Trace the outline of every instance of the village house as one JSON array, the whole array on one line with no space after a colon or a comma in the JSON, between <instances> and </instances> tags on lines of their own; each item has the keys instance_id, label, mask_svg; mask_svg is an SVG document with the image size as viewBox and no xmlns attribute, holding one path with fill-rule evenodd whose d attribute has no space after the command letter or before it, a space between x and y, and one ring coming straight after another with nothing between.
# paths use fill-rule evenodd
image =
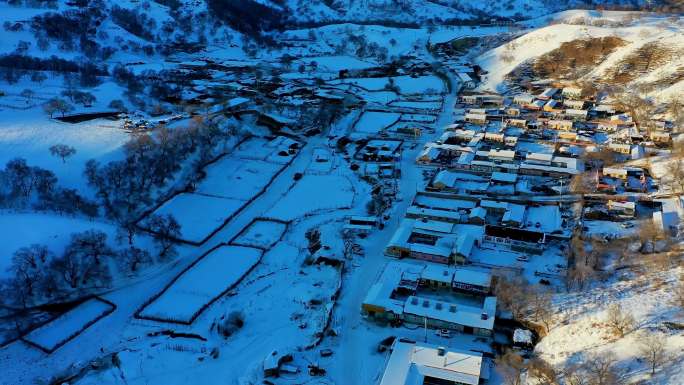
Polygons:
<instances>
[{"instance_id":1,"label":"village house","mask_svg":"<svg viewBox=\"0 0 684 385\"><path fill-rule=\"evenodd\" d=\"M543 111L553 113L562 111L560 102L556 100L552 99L551 99L544 104Z\"/></svg>"},{"instance_id":2,"label":"village house","mask_svg":"<svg viewBox=\"0 0 684 385\"><path fill-rule=\"evenodd\" d=\"M486 124L487 122L487 116L486 114L474 113L468 113L464 115L464 120L469 123L476 124Z\"/></svg>"},{"instance_id":3,"label":"village house","mask_svg":"<svg viewBox=\"0 0 684 385\"><path fill-rule=\"evenodd\" d=\"M563 105L568 108L573 109L580 110L584 110L585 107L587 103L585 101L581 100L575 100L567 99L563 101Z\"/></svg>"},{"instance_id":4,"label":"village house","mask_svg":"<svg viewBox=\"0 0 684 385\"><path fill-rule=\"evenodd\" d=\"M477 84L476 83L474 79L467 73L463 72L458 72L457 75L463 87L467 89L471 89L475 88Z\"/></svg>"},{"instance_id":5,"label":"village house","mask_svg":"<svg viewBox=\"0 0 684 385\"><path fill-rule=\"evenodd\" d=\"M570 157L563 157L550 154L534 153L528 153L524 161L520 165L519 171L521 174L557 177L565 177L578 174L582 168L582 164L578 159Z\"/></svg>"},{"instance_id":6,"label":"village house","mask_svg":"<svg viewBox=\"0 0 684 385\"><path fill-rule=\"evenodd\" d=\"M561 131L559 132L558 133L558 139L562 140L571 141L575 141L579 138L577 132L569 131Z\"/></svg>"},{"instance_id":7,"label":"village house","mask_svg":"<svg viewBox=\"0 0 684 385\"><path fill-rule=\"evenodd\" d=\"M436 174L426 189L464 194L485 194L489 186L489 182L486 178L470 173L465 173L447 170L442 170Z\"/></svg>"},{"instance_id":8,"label":"village house","mask_svg":"<svg viewBox=\"0 0 684 385\"><path fill-rule=\"evenodd\" d=\"M508 147L515 148L517 145L519 138L520 137L514 136L505 136L504 139L504 145Z\"/></svg>"},{"instance_id":9,"label":"village house","mask_svg":"<svg viewBox=\"0 0 684 385\"><path fill-rule=\"evenodd\" d=\"M582 97L582 89L577 87L564 87L561 92L561 94L564 98L573 99L578 99Z\"/></svg>"},{"instance_id":10,"label":"village house","mask_svg":"<svg viewBox=\"0 0 684 385\"><path fill-rule=\"evenodd\" d=\"M588 116L588 110L576 109L566 109L564 113L566 118L578 121L586 121Z\"/></svg>"},{"instance_id":11,"label":"village house","mask_svg":"<svg viewBox=\"0 0 684 385\"><path fill-rule=\"evenodd\" d=\"M511 107L504 109L504 113L509 116L516 116L514 117L520 116L521 112L520 113L520 109Z\"/></svg>"},{"instance_id":12,"label":"village house","mask_svg":"<svg viewBox=\"0 0 684 385\"><path fill-rule=\"evenodd\" d=\"M535 98L534 96L527 94L523 94L519 95L513 97L513 103L522 106L530 105L534 102Z\"/></svg>"},{"instance_id":13,"label":"village house","mask_svg":"<svg viewBox=\"0 0 684 385\"><path fill-rule=\"evenodd\" d=\"M469 258L473 248L477 246L477 240L472 234L466 233L456 234L454 223L424 219L416 220L404 218L384 250L387 255L399 258L410 258L435 262L445 264L462 264Z\"/></svg>"},{"instance_id":14,"label":"village house","mask_svg":"<svg viewBox=\"0 0 684 385\"><path fill-rule=\"evenodd\" d=\"M497 299L493 296L487 296L488 291L483 293L487 284L491 285L491 280L487 283L487 273L480 273L473 270L464 270L460 276L467 280L453 285L453 271L448 271L444 276L444 270L437 269L427 270L425 265L402 263L390 263L385 268L379 280L371 286L361 306L362 313L370 318L383 321L398 321L437 329L447 329L467 334L489 337L493 335ZM482 291L478 285L484 285ZM476 287L468 287L474 283ZM463 294L463 288L468 292Z\"/></svg>"},{"instance_id":15,"label":"village house","mask_svg":"<svg viewBox=\"0 0 684 385\"><path fill-rule=\"evenodd\" d=\"M550 100L558 93L559 89L555 88L546 88L537 98L541 100L547 101Z\"/></svg>"},{"instance_id":16,"label":"village house","mask_svg":"<svg viewBox=\"0 0 684 385\"><path fill-rule=\"evenodd\" d=\"M529 110L536 111L540 111L546 103L544 100L536 100L531 103L523 106L524 107Z\"/></svg>"},{"instance_id":17,"label":"village house","mask_svg":"<svg viewBox=\"0 0 684 385\"><path fill-rule=\"evenodd\" d=\"M525 119L509 119L508 121L507 119L507 124L514 127L522 128L526 128L527 126L527 120Z\"/></svg>"},{"instance_id":18,"label":"village house","mask_svg":"<svg viewBox=\"0 0 684 385\"><path fill-rule=\"evenodd\" d=\"M489 379L490 373L489 361L483 357L482 353L451 348L446 348L435 345L399 339L394 342L391 349L391 354L379 385L414 385L421 384L428 385L432 384L455 385L480 385Z\"/></svg>"},{"instance_id":19,"label":"village house","mask_svg":"<svg viewBox=\"0 0 684 385\"><path fill-rule=\"evenodd\" d=\"M546 241L546 234L542 232L532 231L504 226L488 225L485 228L485 233L483 239L484 244L489 243L501 247L515 251L534 254L541 254L544 249Z\"/></svg>"},{"instance_id":20,"label":"village house","mask_svg":"<svg viewBox=\"0 0 684 385\"><path fill-rule=\"evenodd\" d=\"M606 205L609 212L620 216L630 217L631 218L635 216L636 212L636 206L635 202L624 202L609 200Z\"/></svg>"},{"instance_id":21,"label":"village house","mask_svg":"<svg viewBox=\"0 0 684 385\"><path fill-rule=\"evenodd\" d=\"M573 128L573 121L571 120L548 120L547 122L547 126L551 129L567 131L571 131Z\"/></svg>"}]
</instances>

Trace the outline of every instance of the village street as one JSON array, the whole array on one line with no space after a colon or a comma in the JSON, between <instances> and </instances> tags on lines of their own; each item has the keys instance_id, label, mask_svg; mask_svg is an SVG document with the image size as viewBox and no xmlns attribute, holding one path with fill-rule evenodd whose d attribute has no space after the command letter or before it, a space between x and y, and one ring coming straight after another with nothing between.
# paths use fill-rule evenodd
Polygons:
<instances>
[{"instance_id":1,"label":"village street","mask_svg":"<svg viewBox=\"0 0 684 385\"><path fill-rule=\"evenodd\" d=\"M352 383L373 383L382 372L384 365L358 357L367 357L375 348L382 338L377 331L369 331L361 313L361 305L371 286L377 279L389 259L384 253L384 248L398 227L406 210L411 204L417 189L423 181L422 169L416 165L415 158L422 150L425 143L434 139L439 134L429 134L421 136L417 146L405 147L403 151L400 168L401 174L399 189L402 199L394 204L390 210L391 215L383 230L376 231L364 240L365 256L353 266L344 278L342 292L337 304L336 316L340 333L339 345L336 345L336 353L341 363L331 368L330 376L337 384ZM453 122L454 106L459 90L457 80L451 76L452 91L444 97L443 109L436 122L437 133L439 129ZM384 331L392 334L392 329Z\"/></svg>"}]
</instances>

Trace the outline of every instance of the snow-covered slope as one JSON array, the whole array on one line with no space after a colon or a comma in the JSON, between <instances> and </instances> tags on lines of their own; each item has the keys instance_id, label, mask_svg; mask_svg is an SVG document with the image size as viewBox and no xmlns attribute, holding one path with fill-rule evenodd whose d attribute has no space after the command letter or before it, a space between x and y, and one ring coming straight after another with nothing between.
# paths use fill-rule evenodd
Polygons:
<instances>
[{"instance_id":1,"label":"snow-covered slope","mask_svg":"<svg viewBox=\"0 0 684 385\"><path fill-rule=\"evenodd\" d=\"M644 85L655 86L651 93L659 99L666 100L684 90L684 58L681 54L684 50L684 43L681 38L684 27L684 19L680 17L666 18L627 12L603 12L569 11L555 15L550 18L555 24L536 29L486 53L477 58L477 62L490 73L481 87L485 89L505 89L504 79L513 71L522 65L526 65L559 48L564 43L578 40L611 37L622 39L625 43L610 53L601 61L595 63L588 73L575 80L622 82L633 86Z\"/></svg>"}]
</instances>

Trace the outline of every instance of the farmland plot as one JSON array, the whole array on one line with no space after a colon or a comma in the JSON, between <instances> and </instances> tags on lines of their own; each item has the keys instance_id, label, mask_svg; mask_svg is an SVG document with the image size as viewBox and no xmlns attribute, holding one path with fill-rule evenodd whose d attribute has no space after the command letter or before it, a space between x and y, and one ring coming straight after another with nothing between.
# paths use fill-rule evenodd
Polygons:
<instances>
[{"instance_id":1,"label":"farmland plot","mask_svg":"<svg viewBox=\"0 0 684 385\"><path fill-rule=\"evenodd\" d=\"M287 194L285 197L278 202L268 211L267 216L280 219L286 221L292 220L324 210L347 208L352 205L354 196L354 189L350 182L347 178L337 175L305 175Z\"/></svg>"},{"instance_id":2,"label":"farmland plot","mask_svg":"<svg viewBox=\"0 0 684 385\"><path fill-rule=\"evenodd\" d=\"M265 186L283 167L282 165L259 160L248 160L237 158L231 156L223 159L213 164L206 169L206 176L196 188L196 193L230 199L246 201L258 194Z\"/></svg>"},{"instance_id":3,"label":"farmland plot","mask_svg":"<svg viewBox=\"0 0 684 385\"><path fill-rule=\"evenodd\" d=\"M256 219L233 240L232 239L231 244L265 249L270 249L273 245L279 241L287 229L287 224L283 222L273 221L265 219Z\"/></svg>"},{"instance_id":4,"label":"farmland plot","mask_svg":"<svg viewBox=\"0 0 684 385\"><path fill-rule=\"evenodd\" d=\"M239 283L243 278L259 261L262 255L262 251L258 249L239 246L220 246L201 257L175 278L167 287L154 297L152 301L142 308L136 315L140 318L172 323L191 324L202 311L227 291Z\"/></svg>"},{"instance_id":5,"label":"farmland plot","mask_svg":"<svg viewBox=\"0 0 684 385\"><path fill-rule=\"evenodd\" d=\"M359 132L372 134L376 134L397 122L401 116L399 113L376 111L365 111L361 117L356 123L354 127L354 131Z\"/></svg>"},{"instance_id":6,"label":"farmland plot","mask_svg":"<svg viewBox=\"0 0 684 385\"><path fill-rule=\"evenodd\" d=\"M22 338L24 341L48 353L52 352L80 334L91 325L115 310L115 305L97 298L92 298L82 303L71 310L57 317L43 325L35 329Z\"/></svg>"},{"instance_id":7,"label":"farmland plot","mask_svg":"<svg viewBox=\"0 0 684 385\"><path fill-rule=\"evenodd\" d=\"M237 213L246 203L244 200L231 199L191 193L182 193L169 200L157 209L154 213L160 215L165 215L169 214L173 216L181 226L181 234L180 238L185 241L198 244L203 242L214 230L222 226L226 221Z\"/></svg>"},{"instance_id":8,"label":"farmland plot","mask_svg":"<svg viewBox=\"0 0 684 385\"><path fill-rule=\"evenodd\" d=\"M205 170L205 176L192 193L181 193L160 206L154 213L161 215L173 215L181 226L180 240L194 244L200 244L204 242L265 191L279 173L284 170L295 155L296 151L289 152L290 147L297 142L282 136L270 141L259 138L253 138L239 145L233 153L208 166Z\"/></svg>"}]
</instances>

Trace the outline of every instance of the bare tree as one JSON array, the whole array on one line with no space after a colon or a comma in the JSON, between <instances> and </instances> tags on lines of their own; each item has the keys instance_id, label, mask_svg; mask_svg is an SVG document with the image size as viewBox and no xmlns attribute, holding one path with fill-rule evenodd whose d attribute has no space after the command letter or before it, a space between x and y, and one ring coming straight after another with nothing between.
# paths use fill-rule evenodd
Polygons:
<instances>
[{"instance_id":1,"label":"bare tree","mask_svg":"<svg viewBox=\"0 0 684 385\"><path fill-rule=\"evenodd\" d=\"M120 260L123 265L131 272L136 272L140 266L150 263L152 260L150 254L145 250L132 246L125 249L120 253Z\"/></svg>"},{"instance_id":2,"label":"bare tree","mask_svg":"<svg viewBox=\"0 0 684 385\"><path fill-rule=\"evenodd\" d=\"M665 349L666 341L663 335L659 333L647 333L640 338L639 343L639 350L643 358L649 365L651 369L651 375L655 374L656 369L663 364L666 359Z\"/></svg>"},{"instance_id":3,"label":"bare tree","mask_svg":"<svg viewBox=\"0 0 684 385\"><path fill-rule=\"evenodd\" d=\"M624 375L616 366L617 361L615 357L612 353L606 353L604 354L597 354L587 357L585 365L586 367L586 372L589 379L588 384L593 385L621 385Z\"/></svg>"},{"instance_id":4,"label":"bare tree","mask_svg":"<svg viewBox=\"0 0 684 385\"><path fill-rule=\"evenodd\" d=\"M552 310L552 296L550 291L540 285L536 285L529 290L527 300L526 302L529 303L529 308L532 318L536 322L541 322L544 326L546 332L548 332L550 327L551 319L553 313Z\"/></svg>"},{"instance_id":5,"label":"bare tree","mask_svg":"<svg viewBox=\"0 0 684 385\"><path fill-rule=\"evenodd\" d=\"M153 235L159 250L159 258L164 259L175 255L175 245L176 241L181 234L181 226L172 215L168 215L164 216L160 215L151 215L146 222L147 227Z\"/></svg>"},{"instance_id":6,"label":"bare tree","mask_svg":"<svg viewBox=\"0 0 684 385\"><path fill-rule=\"evenodd\" d=\"M512 351L508 350L505 354L497 358L495 362L495 369L502 379L504 385L522 385L523 383L521 375L526 366L523 357Z\"/></svg>"},{"instance_id":7,"label":"bare tree","mask_svg":"<svg viewBox=\"0 0 684 385\"><path fill-rule=\"evenodd\" d=\"M565 385L590 385L585 366L581 364L572 364L565 367L562 372Z\"/></svg>"},{"instance_id":8,"label":"bare tree","mask_svg":"<svg viewBox=\"0 0 684 385\"><path fill-rule=\"evenodd\" d=\"M527 305L527 293L526 293L528 284L521 276L508 276L502 274L496 284L494 291L497 297L497 300L502 309L510 311L515 319L522 319Z\"/></svg>"},{"instance_id":9,"label":"bare tree","mask_svg":"<svg viewBox=\"0 0 684 385\"><path fill-rule=\"evenodd\" d=\"M684 166L681 159L678 157L681 155L677 155L677 157L667 164L666 168L669 175L668 184L673 192L684 192ZM673 150L673 155L675 155Z\"/></svg>"},{"instance_id":10,"label":"bare tree","mask_svg":"<svg viewBox=\"0 0 684 385\"><path fill-rule=\"evenodd\" d=\"M312 256L314 254L321 248L321 242L320 238L321 234L319 230L315 228L312 228L305 232L305 236L307 240L307 248Z\"/></svg>"},{"instance_id":11,"label":"bare tree","mask_svg":"<svg viewBox=\"0 0 684 385\"><path fill-rule=\"evenodd\" d=\"M29 89L25 89L21 91L20 95L25 98L28 104L35 94L33 90Z\"/></svg>"},{"instance_id":12,"label":"bare tree","mask_svg":"<svg viewBox=\"0 0 684 385\"><path fill-rule=\"evenodd\" d=\"M608 312L606 321L609 327L613 333L621 338L627 333L634 327L635 321L631 314L625 313L617 303L615 303L610 305Z\"/></svg>"},{"instance_id":13,"label":"bare tree","mask_svg":"<svg viewBox=\"0 0 684 385\"><path fill-rule=\"evenodd\" d=\"M50 153L54 156L59 156L62 160L64 164L67 158L73 156L76 152L76 148L72 147L65 144L56 144L49 148Z\"/></svg>"},{"instance_id":14,"label":"bare tree","mask_svg":"<svg viewBox=\"0 0 684 385\"><path fill-rule=\"evenodd\" d=\"M47 247L43 245L34 244L28 247L24 247L16 251L12 257L11 265L8 270L14 275L9 282L11 289L10 293L16 303L20 304L24 307L28 306L39 294L43 289L41 285L47 271L47 267L53 256Z\"/></svg>"},{"instance_id":15,"label":"bare tree","mask_svg":"<svg viewBox=\"0 0 684 385\"><path fill-rule=\"evenodd\" d=\"M554 367L547 362L543 359L539 357L535 357L530 360L529 361L527 366L528 370L528 380L533 379L535 385L558 385L558 374Z\"/></svg>"},{"instance_id":16,"label":"bare tree","mask_svg":"<svg viewBox=\"0 0 684 385\"><path fill-rule=\"evenodd\" d=\"M60 112L63 117L67 112L73 111L73 107L69 103L62 99L58 98L51 98L43 107L44 111L49 114L52 119L55 112Z\"/></svg>"}]
</instances>

